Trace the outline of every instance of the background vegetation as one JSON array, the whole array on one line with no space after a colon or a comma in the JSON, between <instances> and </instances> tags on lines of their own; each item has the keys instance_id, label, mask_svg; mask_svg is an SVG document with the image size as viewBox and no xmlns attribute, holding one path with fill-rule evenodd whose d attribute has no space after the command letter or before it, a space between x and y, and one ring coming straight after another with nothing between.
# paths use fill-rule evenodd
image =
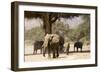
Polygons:
<instances>
[{"instance_id":1,"label":"background vegetation","mask_svg":"<svg viewBox=\"0 0 100 73\"><path fill-rule=\"evenodd\" d=\"M73 27L73 28L69 25L71 24L66 24L63 22L59 20L58 20L52 24L52 33L56 33L57 31L62 33L60 34L63 36L64 36L65 41L67 42L71 41L69 42L74 42L78 40L79 40L87 44L89 44L90 40L90 20L88 19L90 19L89 15L81 15L82 17L82 19L84 22L78 25ZM35 40L43 40L45 33L43 28L43 24L40 26L38 26L33 28L29 30L25 30L25 34L24 37L25 35L25 40L27 40L31 42L33 42Z\"/></svg>"}]
</instances>

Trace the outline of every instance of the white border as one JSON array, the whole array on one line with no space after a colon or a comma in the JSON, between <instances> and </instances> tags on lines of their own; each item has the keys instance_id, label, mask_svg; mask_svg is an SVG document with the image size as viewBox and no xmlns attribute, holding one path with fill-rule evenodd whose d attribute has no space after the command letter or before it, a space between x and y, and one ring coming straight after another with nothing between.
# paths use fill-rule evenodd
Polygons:
<instances>
[{"instance_id":1,"label":"white border","mask_svg":"<svg viewBox=\"0 0 100 73\"><path fill-rule=\"evenodd\" d=\"M33 67L31 68L38 67L43 67L54 66L58 66L71 65L75 65L90 64L95 64L95 10L93 9L76 8L66 8L68 7L64 8L60 7L55 7L41 6L35 6L31 5L33 6L29 5L31 6L25 5L19 5L19 16L18 14L19 18L18 17L19 21L19 24L18 22L19 26L19 55L18 53L19 61L19 68L29 68ZM90 14L91 17L90 18L91 27L90 28L91 33L90 37L91 35L90 43L91 41L91 47L90 45L91 51L91 59L83 60L66 61L58 60L60 61L55 61L49 62L51 61L45 62L30 62L32 63L28 62L26 62L28 63L24 62L24 11L34 11L49 12L57 12L72 13L83 13Z\"/></svg>"}]
</instances>

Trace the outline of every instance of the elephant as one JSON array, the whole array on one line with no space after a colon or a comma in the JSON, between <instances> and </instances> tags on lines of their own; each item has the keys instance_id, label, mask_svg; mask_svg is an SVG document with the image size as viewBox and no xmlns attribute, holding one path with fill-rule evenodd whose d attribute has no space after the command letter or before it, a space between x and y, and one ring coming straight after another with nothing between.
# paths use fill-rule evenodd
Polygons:
<instances>
[{"instance_id":1,"label":"elephant","mask_svg":"<svg viewBox=\"0 0 100 73\"><path fill-rule=\"evenodd\" d=\"M44 37L43 50L43 56L45 57L46 50L48 50L48 57L51 57L51 52L54 59L55 58L59 57L59 49L60 39L59 35L55 34L46 34L45 39Z\"/></svg>"},{"instance_id":2,"label":"elephant","mask_svg":"<svg viewBox=\"0 0 100 73\"><path fill-rule=\"evenodd\" d=\"M78 48L82 49L81 50L82 53L82 51L83 43L79 41L78 41L74 43L74 51L75 53L75 48L77 48L77 52L78 52Z\"/></svg>"},{"instance_id":3,"label":"elephant","mask_svg":"<svg viewBox=\"0 0 100 73\"><path fill-rule=\"evenodd\" d=\"M43 41L35 41L33 45L34 47L34 49L33 54L37 54L37 50L41 50L40 51L42 54L42 49Z\"/></svg>"}]
</instances>

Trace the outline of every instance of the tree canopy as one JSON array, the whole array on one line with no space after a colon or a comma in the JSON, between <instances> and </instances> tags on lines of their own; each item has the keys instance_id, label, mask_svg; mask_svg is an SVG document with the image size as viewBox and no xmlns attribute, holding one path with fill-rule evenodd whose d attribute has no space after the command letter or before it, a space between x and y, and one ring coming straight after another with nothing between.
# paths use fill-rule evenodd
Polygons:
<instances>
[{"instance_id":1,"label":"tree canopy","mask_svg":"<svg viewBox=\"0 0 100 73\"><path fill-rule=\"evenodd\" d=\"M38 39L39 40L43 39L44 35L47 33L56 33L57 31L61 32L64 37L65 37L66 41L74 41L79 40L86 41L90 41L90 15L86 14L82 14L68 13L60 13L44 12L39 12L25 11L25 18L29 18L27 19L34 18L41 18L42 22L43 20L43 25L40 25L42 26L32 28L31 30L25 31L25 39L28 40L34 40ZM70 28L70 24L67 24L67 22L65 26L64 22L61 21L61 18L67 19L71 19L70 20L74 18L75 17L80 17L78 16L82 16L82 19L84 22L80 24L79 25L74 27L75 28Z\"/></svg>"}]
</instances>

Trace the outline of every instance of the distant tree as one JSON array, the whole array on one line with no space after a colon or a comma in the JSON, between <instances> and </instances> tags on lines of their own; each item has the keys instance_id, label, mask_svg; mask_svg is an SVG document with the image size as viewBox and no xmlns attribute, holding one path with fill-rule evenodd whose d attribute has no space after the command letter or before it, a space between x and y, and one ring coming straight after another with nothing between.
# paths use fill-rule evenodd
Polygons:
<instances>
[{"instance_id":1,"label":"distant tree","mask_svg":"<svg viewBox=\"0 0 100 73\"><path fill-rule=\"evenodd\" d=\"M89 18L90 20L89 15L84 15L83 17L84 23L83 23L80 25L79 25L78 29L79 33L79 37L78 35L79 39L80 39L84 37L87 39L85 40L89 40L90 38L90 22Z\"/></svg>"},{"instance_id":2,"label":"distant tree","mask_svg":"<svg viewBox=\"0 0 100 73\"><path fill-rule=\"evenodd\" d=\"M89 18L90 20L89 15L83 15L82 18L84 22L78 25L77 27L69 29L68 33L67 34L68 38L72 41L81 40L81 38L84 42L85 40L89 41L90 39L90 22ZM83 40L83 38L84 38L84 39Z\"/></svg>"}]
</instances>

